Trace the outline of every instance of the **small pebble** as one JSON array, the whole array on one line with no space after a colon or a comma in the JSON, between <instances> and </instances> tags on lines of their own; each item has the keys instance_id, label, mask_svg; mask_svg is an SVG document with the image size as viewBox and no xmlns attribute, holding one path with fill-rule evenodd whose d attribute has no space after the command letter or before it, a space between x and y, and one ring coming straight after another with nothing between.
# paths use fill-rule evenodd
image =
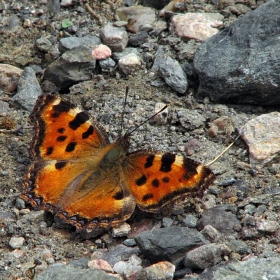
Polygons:
<instances>
[{"instance_id":1,"label":"small pebble","mask_svg":"<svg viewBox=\"0 0 280 280\"><path fill-rule=\"evenodd\" d=\"M25 239L22 237L12 237L9 242L10 247L14 249L17 249L21 247L24 243Z\"/></svg>"}]
</instances>

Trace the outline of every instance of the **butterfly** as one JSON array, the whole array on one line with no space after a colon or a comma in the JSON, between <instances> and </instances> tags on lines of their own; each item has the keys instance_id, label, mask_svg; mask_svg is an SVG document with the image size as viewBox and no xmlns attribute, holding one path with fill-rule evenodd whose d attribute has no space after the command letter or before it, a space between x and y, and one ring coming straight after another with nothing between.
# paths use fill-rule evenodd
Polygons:
<instances>
[{"instance_id":1,"label":"butterfly","mask_svg":"<svg viewBox=\"0 0 280 280\"><path fill-rule=\"evenodd\" d=\"M200 196L203 192L214 180L214 174L209 168L189 158L167 152L143 150L129 152L129 133L125 134L114 142L110 143L106 131L94 120L90 121L90 117L88 113L79 109L73 104L54 95L47 94L39 96L30 118L34 124L34 135L32 140L30 152L34 160L25 176L21 198L35 209L43 209L53 213L64 222L75 226L79 233L87 232L91 238L113 227L118 226L132 215L136 206L143 211L155 213L161 213L162 210L172 206L178 200L182 200L189 196Z\"/></svg>"}]
</instances>

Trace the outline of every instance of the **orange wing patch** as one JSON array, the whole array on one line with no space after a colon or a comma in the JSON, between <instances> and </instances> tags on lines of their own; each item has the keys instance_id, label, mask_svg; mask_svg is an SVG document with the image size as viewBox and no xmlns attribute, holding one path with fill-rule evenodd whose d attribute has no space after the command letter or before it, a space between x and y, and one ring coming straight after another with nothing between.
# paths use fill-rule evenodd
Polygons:
<instances>
[{"instance_id":1,"label":"orange wing patch","mask_svg":"<svg viewBox=\"0 0 280 280\"><path fill-rule=\"evenodd\" d=\"M129 182L130 189L136 201L138 207L142 210L150 212L160 212L161 208L170 204L180 198L182 200L187 196L201 196L205 190L214 179L214 176L210 169L195 161L181 156L170 153L156 153L139 151L131 154L130 159L135 168L130 171ZM134 175L134 170L138 169L138 173ZM141 167L141 171L139 174L139 167Z\"/></svg>"},{"instance_id":2,"label":"orange wing patch","mask_svg":"<svg viewBox=\"0 0 280 280\"><path fill-rule=\"evenodd\" d=\"M29 169L25 177L21 198L36 208L48 210L58 216L65 222L76 226L77 231L91 233L86 237L94 237L110 227L117 226L131 216L134 211L136 205L144 211L158 213L178 200L191 196L200 196L203 192L214 180L214 175L210 169L190 159L169 153L144 151L128 152L128 140L126 135L110 144L104 130L96 123L90 121L87 113L76 108L73 104L52 95L42 95L38 99L31 115L34 125L35 131L31 146L31 154L34 158L34 162Z\"/></svg>"}]
</instances>

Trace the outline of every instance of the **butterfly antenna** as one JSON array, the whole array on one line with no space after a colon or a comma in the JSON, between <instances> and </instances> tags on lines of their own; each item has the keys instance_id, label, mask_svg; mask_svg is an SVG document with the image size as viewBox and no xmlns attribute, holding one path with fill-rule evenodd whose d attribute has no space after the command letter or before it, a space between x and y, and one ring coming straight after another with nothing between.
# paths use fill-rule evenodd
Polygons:
<instances>
[{"instance_id":1,"label":"butterfly antenna","mask_svg":"<svg viewBox=\"0 0 280 280\"><path fill-rule=\"evenodd\" d=\"M232 147L240 137L240 135L230 144L217 156L209 163L205 165L208 166L209 166L219 159L222 155Z\"/></svg>"},{"instance_id":2,"label":"butterfly antenna","mask_svg":"<svg viewBox=\"0 0 280 280\"><path fill-rule=\"evenodd\" d=\"M162 109L161 109L157 112L144 121L138 125L132 130L131 131L127 131L124 136L124 138L127 138L128 137L135 131L140 127L146 123L157 115L159 114L166 109L166 108L170 106L170 104L165 105Z\"/></svg>"},{"instance_id":3,"label":"butterfly antenna","mask_svg":"<svg viewBox=\"0 0 280 280\"><path fill-rule=\"evenodd\" d=\"M127 98L129 90L129 86L127 84L126 88L125 97L123 105L123 108L121 116L121 122L119 136L122 134L123 127L124 121L124 117L125 109L127 102Z\"/></svg>"}]
</instances>

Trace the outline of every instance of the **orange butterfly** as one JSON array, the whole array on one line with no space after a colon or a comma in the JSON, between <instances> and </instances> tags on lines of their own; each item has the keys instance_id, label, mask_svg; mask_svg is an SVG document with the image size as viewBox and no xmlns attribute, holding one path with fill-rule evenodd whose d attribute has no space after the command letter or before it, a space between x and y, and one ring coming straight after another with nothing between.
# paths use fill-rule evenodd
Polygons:
<instances>
[{"instance_id":1,"label":"orange butterfly","mask_svg":"<svg viewBox=\"0 0 280 280\"><path fill-rule=\"evenodd\" d=\"M136 206L144 211L158 213L179 199L183 199L189 196L199 196L214 181L214 175L209 168L191 159L169 153L142 150L134 152L128 152L128 133L111 144L104 129L96 123L90 122L88 113L78 109L71 103L53 95L40 95L30 117L35 124L35 132L31 146L31 154L34 158L34 162L29 169L25 177L23 193L20 197L35 208L48 210L61 218L64 222L74 225L79 232L90 232L90 236L93 237L112 227L118 226L132 215Z\"/></svg>"}]
</instances>

